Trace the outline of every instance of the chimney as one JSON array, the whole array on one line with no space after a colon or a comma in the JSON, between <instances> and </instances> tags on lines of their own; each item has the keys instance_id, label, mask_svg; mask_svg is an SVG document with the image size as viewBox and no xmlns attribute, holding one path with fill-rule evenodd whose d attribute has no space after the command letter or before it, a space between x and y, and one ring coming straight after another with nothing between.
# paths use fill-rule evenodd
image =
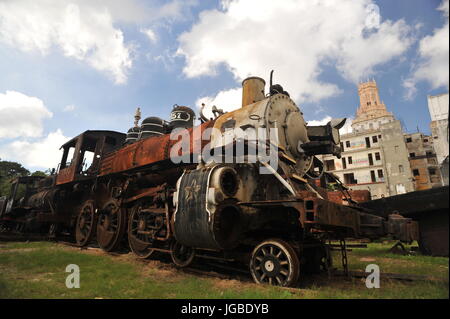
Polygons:
<instances>
[{"instance_id":1,"label":"chimney","mask_svg":"<svg viewBox=\"0 0 450 319\"><path fill-rule=\"evenodd\" d=\"M264 99L265 97L264 89L265 85L265 81L261 78L257 77L247 77L242 83L242 107L249 105Z\"/></svg>"}]
</instances>

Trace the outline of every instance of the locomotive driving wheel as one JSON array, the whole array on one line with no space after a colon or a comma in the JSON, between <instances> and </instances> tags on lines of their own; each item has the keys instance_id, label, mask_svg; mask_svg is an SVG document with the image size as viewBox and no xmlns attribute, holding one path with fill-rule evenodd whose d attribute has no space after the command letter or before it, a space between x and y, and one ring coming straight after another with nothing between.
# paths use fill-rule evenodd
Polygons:
<instances>
[{"instance_id":1,"label":"locomotive driving wheel","mask_svg":"<svg viewBox=\"0 0 450 319\"><path fill-rule=\"evenodd\" d=\"M131 249L134 254L141 258L148 258L152 254L154 250L152 249L153 243L153 239L146 230L149 222L146 214L141 212L141 205L134 207L131 213L128 224L128 237L129 245Z\"/></svg>"},{"instance_id":2,"label":"locomotive driving wheel","mask_svg":"<svg viewBox=\"0 0 450 319\"><path fill-rule=\"evenodd\" d=\"M118 248L120 244L124 234L126 230L126 224L127 218L126 213L120 206L118 200L112 199L105 203L98 216L97 227L97 241L99 246L104 250L109 252L114 250Z\"/></svg>"},{"instance_id":3,"label":"locomotive driving wheel","mask_svg":"<svg viewBox=\"0 0 450 319\"><path fill-rule=\"evenodd\" d=\"M292 286L298 281L299 275L299 261L295 250L287 243L279 239L271 239L262 242L253 250L250 262L250 269L252 276L256 283L283 286L287 287Z\"/></svg>"},{"instance_id":4,"label":"locomotive driving wheel","mask_svg":"<svg viewBox=\"0 0 450 319\"><path fill-rule=\"evenodd\" d=\"M77 244L80 246L84 246L88 244L91 240L95 231L96 222L95 209L95 205L93 200L86 200L80 208L76 223L75 235Z\"/></svg>"},{"instance_id":5,"label":"locomotive driving wheel","mask_svg":"<svg viewBox=\"0 0 450 319\"><path fill-rule=\"evenodd\" d=\"M177 267L181 267L181 268L189 266L193 262L195 255L195 251L193 248L183 245L177 241L173 241L170 248L172 260Z\"/></svg>"}]
</instances>

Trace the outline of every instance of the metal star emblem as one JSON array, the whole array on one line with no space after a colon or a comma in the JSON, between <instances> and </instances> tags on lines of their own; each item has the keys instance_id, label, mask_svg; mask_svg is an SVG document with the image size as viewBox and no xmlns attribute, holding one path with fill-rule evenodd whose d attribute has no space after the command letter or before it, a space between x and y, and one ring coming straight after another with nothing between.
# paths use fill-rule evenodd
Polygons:
<instances>
[{"instance_id":1,"label":"metal star emblem","mask_svg":"<svg viewBox=\"0 0 450 319\"><path fill-rule=\"evenodd\" d=\"M186 196L186 200L188 200L195 199L196 195L200 190L200 185L197 185L197 184L196 180L193 180L190 186L186 186L185 188Z\"/></svg>"}]
</instances>

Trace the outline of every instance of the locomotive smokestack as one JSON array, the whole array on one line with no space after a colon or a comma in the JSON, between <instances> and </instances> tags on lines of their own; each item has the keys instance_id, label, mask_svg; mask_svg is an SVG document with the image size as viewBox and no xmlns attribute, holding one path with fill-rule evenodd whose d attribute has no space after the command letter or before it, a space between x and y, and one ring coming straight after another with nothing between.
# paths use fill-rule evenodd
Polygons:
<instances>
[{"instance_id":1,"label":"locomotive smokestack","mask_svg":"<svg viewBox=\"0 0 450 319\"><path fill-rule=\"evenodd\" d=\"M247 77L242 83L242 87L243 91L242 96L242 107L259 101L264 99L265 97L264 89L265 85L265 81L261 78L257 77Z\"/></svg>"}]
</instances>

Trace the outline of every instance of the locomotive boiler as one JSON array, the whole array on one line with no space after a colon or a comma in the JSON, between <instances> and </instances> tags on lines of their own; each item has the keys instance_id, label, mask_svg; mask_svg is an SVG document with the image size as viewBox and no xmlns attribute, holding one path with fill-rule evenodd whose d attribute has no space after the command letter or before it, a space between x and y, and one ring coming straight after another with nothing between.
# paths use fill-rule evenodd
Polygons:
<instances>
[{"instance_id":1,"label":"locomotive boiler","mask_svg":"<svg viewBox=\"0 0 450 319\"><path fill-rule=\"evenodd\" d=\"M31 225L71 234L80 247L95 241L104 251L111 251L127 245L137 257L148 258L156 251L169 253L174 263L180 267L189 266L197 257L237 261L247 265L254 280L258 283L286 286L294 286L303 272L327 270L331 262L327 240L353 238L376 238L389 235L404 241L417 240L417 223L393 213L386 219L374 215L349 200L349 205L341 205L328 200L327 191L315 181L334 177L324 172L321 163L315 156L321 154L340 155L339 129L346 119L333 120L322 126L308 126L300 109L280 85L270 83L267 95L264 80L258 77L249 77L242 82L242 105L238 110L225 113L213 106L214 118L207 118L200 112L200 124L195 126L195 113L188 107L175 105L168 122L155 117L145 118L139 127L140 114L136 119L135 124L126 134L110 131L87 131L63 145L63 156L57 174L42 179L40 186L26 187L25 197L19 198L13 190L11 199L0 201L0 218L3 228L32 231Z\"/></svg>"}]
</instances>

